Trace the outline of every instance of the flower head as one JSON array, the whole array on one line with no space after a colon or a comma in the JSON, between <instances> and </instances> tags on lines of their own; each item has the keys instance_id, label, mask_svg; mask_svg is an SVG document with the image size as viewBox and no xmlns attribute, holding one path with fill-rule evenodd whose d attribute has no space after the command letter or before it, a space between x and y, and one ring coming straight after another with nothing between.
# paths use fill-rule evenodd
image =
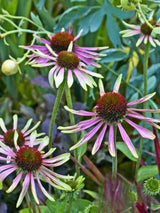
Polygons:
<instances>
[{"instance_id":1,"label":"flower head","mask_svg":"<svg viewBox=\"0 0 160 213\"><path fill-rule=\"evenodd\" d=\"M153 37L152 34L153 29L160 26L160 20L156 21L154 21L151 17L148 21L149 24L145 23L145 22L140 25L140 26L129 24L123 21L123 23L128 27L132 29L130 29L124 30L119 33L121 33L123 37L130 37L136 35L140 35L140 37L137 42L136 45L137 46L139 46L142 42L143 40L145 45L148 41L153 47L156 47L156 43L159 47L160 45L160 43L158 39Z\"/></svg>"},{"instance_id":2,"label":"flower head","mask_svg":"<svg viewBox=\"0 0 160 213\"><path fill-rule=\"evenodd\" d=\"M15 143L17 143L19 147L23 146L28 144L30 140L29 135L39 126L40 122L41 121L37 122L30 130L29 128L32 122L32 119L29 119L23 129L21 130L18 129L18 116L15 114L13 117L13 128L8 130L7 129L4 122L2 118L0 118L0 128L3 130L4 134L0 134L0 141L4 142L3 143L11 148L15 147ZM38 134L41 135L43 134Z\"/></svg>"},{"instance_id":3,"label":"flower head","mask_svg":"<svg viewBox=\"0 0 160 213\"><path fill-rule=\"evenodd\" d=\"M9 147L4 144L5 143L0 142L1 147L0 152L4 156L0 158L1 161L7 162L6 165L0 166L0 181L3 182L5 178L11 174L16 171L17 176L16 176L7 192L12 192L17 186L20 182L21 179L23 179L23 183L21 192L17 202L17 208L20 206L26 193L30 185L33 196L37 204L39 204L39 202L36 191L35 182L35 178L43 193L47 198L53 201L54 199L44 188L41 183L41 177L47 181L52 186L62 190L71 190L70 186L69 186L57 178L71 178L71 177L58 174L50 170L49 167L56 167L61 165L65 162L69 160L70 154L68 153L62 154L53 158L46 159L56 150L51 148L46 154L43 150L48 144L48 137L43 138L38 148L33 147L37 144L36 139L37 135L34 131L30 136L30 146L25 146L19 147L18 144L15 144L16 152L15 152Z\"/></svg>"},{"instance_id":4,"label":"flower head","mask_svg":"<svg viewBox=\"0 0 160 213\"><path fill-rule=\"evenodd\" d=\"M87 70L87 65L95 66L96 67L100 67L100 65L94 61L101 59L99 57L105 55L94 52L108 48L106 47L81 47L75 44L75 41L81 36L81 32L75 37L71 36L72 30L72 25L70 25L69 32L65 32L64 29L62 31L55 34L53 36L49 35L49 41L42 38L36 37L43 46L39 45L23 46L25 49L29 49L34 53L29 56L30 58L29 63L33 66L39 66L39 67L52 65L54 67L50 71L48 76L50 84L53 88L53 78L57 88L63 82L65 74L67 76L67 81L69 87L71 87L73 83L73 73L77 78L81 85L85 90L87 89L86 85L89 85L91 87L96 86L96 84L91 76L102 78L100 74ZM67 72L67 75L65 73Z\"/></svg>"},{"instance_id":5,"label":"flower head","mask_svg":"<svg viewBox=\"0 0 160 213\"><path fill-rule=\"evenodd\" d=\"M147 138L153 140L155 136L151 131L147 129L142 127L130 120L132 118L141 120L145 121L158 128L160 128L155 122L160 122L160 120L146 117L137 112L160 112L160 110L145 109L141 109L131 108L131 106L142 103L146 101L152 97L156 93L153 93L137 100L129 103L127 101L122 95L118 93L121 81L122 75L120 75L117 79L112 92L105 93L102 82L101 80L99 85L100 89L100 98L97 103L95 107L96 112L89 112L81 110L77 111L69 108L65 105L65 109L74 114L85 116L95 116L90 119L82 121L77 124L73 126L63 127L59 127L63 133L69 133L78 132L89 128L95 126L92 130L91 130L76 144L71 148L71 150L76 148L82 145L87 142L102 128L98 135L95 143L92 150L92 154L96 153L100 147L105 134L108 127L109 131L109 142L108 146L110 154L114 157L115 156L114 133L114 124L116 124L123 140L134 157L138 157L135 149L132 143L130 138L123 127L121 122L126 122L139 132L142 137Z\"/></svg>"}]
</instances>

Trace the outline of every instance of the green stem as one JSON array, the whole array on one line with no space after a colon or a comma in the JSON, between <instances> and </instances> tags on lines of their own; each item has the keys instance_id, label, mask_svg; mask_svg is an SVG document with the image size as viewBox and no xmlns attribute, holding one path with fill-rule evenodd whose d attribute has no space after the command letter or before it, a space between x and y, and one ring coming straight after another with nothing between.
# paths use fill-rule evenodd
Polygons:
<instances>
[{"instance_id":1,"label":"green stem","mask_svg":"<svg viewBox=\"0 0 160 213\"><path fill-rule=\"evenodd\" d=\"M55 121L57 113L58 108L60 103L63 91L64 86L64 82L59 86L56 98L53 109L51 119L49 131L49 149L53 148L52 147L52 135Z\"/></svg>"},{"instance_id":2,"label":"green stem","mask_svg":"<svg viewBox=\"0 0 160 213\"><path fill-rule=\"evenodd\" d=\"M70 89L68 86L67 82L66 80L65 87L66 99L68 107L72 109L72 101ZM71 125L75 125L75 121L74 116L72 113L69 113L69 114ZM77 142L77 137L76 133L73 133L73 139L75 145ZM74 155L76 159L77 161L78 159L78 154L77 149L75 149L74 154ZM79 168L76 164L76 170L78 176L79 174Z\"/></svg>"},{"instance_id":3,"label":"green stem","mask_svg":"<svg viewBox=\"0 0 160 213\"><path fill-rule=\"evenodd\" d=\"M145 46L144 55L143 68L144 84L144 94L142 95L146 96L148 92L148 83L147 85L148 79L147 71L148 69L148 61L149 57L150 43L148 42ZM135 173L137 176L138 169L139 167L142 154L143 144L143 136L140 141L139 156L139 157L136 164L136 169ZM147 102L144 102L143 104L143 108L146 109L147 107ZM145 127L145 122L143 122L143 127ZM145 116L145 113L144 114Z\"/></svg>"},{"instance_id":4,"label":"green stem","mask_svg":"<svg viewBox=\"0 0 160 213\"><path fill-rule=\"evenodd\" d=\"M117 129L116 123L113 123L114 137L114 141L115 153L115 157L112 158L112 175L113 179L115 179L117 175L117 154L116 143Z\"/></svg>"},{"instance_id":5,"label":"green stem","mask_svg":"<svg viewBox=\"0 0 160 213\"><path fill-rule=\"evenodd\" d=\"M71 191L71 196L69 200L69 205L68 206L67 213L70 213L71 211L73 199L73 193Z\"/></svg>"}]
</instances>

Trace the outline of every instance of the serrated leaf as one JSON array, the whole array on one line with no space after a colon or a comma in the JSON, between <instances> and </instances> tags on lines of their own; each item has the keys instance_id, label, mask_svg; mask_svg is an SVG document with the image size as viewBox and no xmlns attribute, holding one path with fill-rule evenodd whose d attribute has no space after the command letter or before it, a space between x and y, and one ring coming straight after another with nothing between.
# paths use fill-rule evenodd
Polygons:
<instances>
[{"instance_id":1,"label":"serrated leaf","mask_svg":"<svg viewBox=\"0 0 160 213\"><path fill-rule=\"evenodd\" d=\"M138 181L136 182L142 181L146 179L150 178L158 174L158 169L157 165L153 165L149 166L143 166L139 168L136 179Z\"/></svg>"},{"instance_id":2,"label":"serrated leaf","mask_svg":"<svg viewBox=\"0 0 160 213\"><path fill-rule=\"evenodd\" d=\"M117 142L116 145L117 149L119 150L127 157L131 160L133 161L137 161L138 159L133 156L124 142Z\"/></svg>"}]
</instances>

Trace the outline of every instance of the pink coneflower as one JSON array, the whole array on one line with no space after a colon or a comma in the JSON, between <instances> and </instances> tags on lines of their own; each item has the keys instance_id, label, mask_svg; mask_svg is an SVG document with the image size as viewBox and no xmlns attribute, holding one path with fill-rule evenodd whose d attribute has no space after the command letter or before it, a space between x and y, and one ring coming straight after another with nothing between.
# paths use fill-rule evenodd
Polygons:
<instances>
[{"instance_id":1,"label":"pink coneflower","mask_svg":"<svg viewBox=\"0 0 160 213\"><path fill-rule=\"evenodd\" d=\"M160 44L159 40L153 37L152 35L153 28L157 27L159 27L160 25L160 18L158 21L154 21L152 18L148 20L149 24L151 24L152 28L145 23L145 22L140 25L140 26L129 24L123 21L123 23L128 27L132 29L130 29L124 30L119 33L123 34L122 37L130 37L136 35L141 35L136 44L136 46L139 46L142 42L143 40L145 45L148 41L153 47L156 47L156 43L159 47L160 45Z\"/></svg>"},{"instance_id":2,"label":"pink coneflower","mask_svg":"<svg viewBox=\"0 0 160 213\"><path fill-rule=\"evenodd\" d=\"M15 140L17 140L17 143L20 147L26 144L27 145L30 140L29 135L39 126L40 122L41 121L37 122L30 130L29 128L32 122L32 118L28 120L26 124L22 130L19 130L17 126L18 126L18 117L15 113L15 115L13 115L13 128L8 130L7 129L4 122L2 118L0 118L0 128L3 130L4 134L0 134L0 141L4 142L3 143L11 148L15 147ZM42 135L41 133L40 135Z\"/></svg>"},{"instance_id":3,"label":"pink coneflower","mask_svg":"<svg viewBox=\"0 0 160 213\"><path fill-rule=\"evenodd\" d=\"M30 146L24 146L20 147L16 144L15 149L16 147L16 152L13 152L13 150L0 141L0 152L3 156L0 157L0 160L6 162L6 165L0 166L0 181L3 182L5 178L11 174L16 171L17 176L13 181L11 187L6 191L9 193L13 191L17 186L20 182L21 179L23 179L23 183L21 192L16 205L17 209L20 206L27 191L30 185L30 188L36 203L39 204L39 202L36 191L35 184L35 178L44 195L50 200L54 201L54 199L45 189L42 185L40 176L48 182L52 186L62 190L71 190L70 186L66 184L57 178L69 178L71 177L58 174L50 170L49 167L56 167L61 165L65 162L69 160L70 154L68 153L62 154L53 158L46 159L54 152L54 148L50 149L46 154L43 150L48 144L48 137L43 138L38 148L34 148L34 145L37 144L36 139L37 134L34 131L30 136Z\"/></svg>"},{"instance_id":4,"label":"pink coneflower","mask_svg":"<svg viewBox=\"0 0 160 213\"><path fill-rule=\"evenodd\" d=\"M105 93L103 86L102 81L100 81L100 98L97 103L95 107L96 112L88 112L83 110L77 111L69 108L65 105L65 109L74 114L85 116L95 116L90 119L82 121L77 124L73 126L63 127L59 127L63 133L69 133L78 132L94 126L96 125L93 129L86 134L78 143L74 145L71 149L72 150L82 145L87 142L102 128L102 129L98 135L95 143L92 150L92 154L96 153L100 147L103 139L106 132L107 128L109 128L109 139L108 148L110 153L114 158L115 154L114 135L114 131L113 124L116 124L123 140L134 157L138 157L135 149L132 143L130 138L123 127L122 122L126 122L136 129L142 137L147 138L153 140L155 136L151 131L147 129L142 127L130 120L130 118L138 119L145 121L158 128L160 128L155 122L160 122L160 120L151 118L145 117L136 111L143 112L160 112L160 110L129 108L131 106L142 103L146 101L152 97L155 93L150 94L142 98L132 102L128 103L122 95L118 93L121 81L122 75L120 75L117 79L113 89L113 92L109 92Z\"/></svg>"},{"instance_id":5,"label":"pink coneflower","mask_svg":"<svg viewBox=\"0 0 160 213\"><path fill-rule=\"evenodd\" d=\"M103 78L100 74L87 70L87 65L95 66L96 67L100 67L100 65L94 61L101 59L98 57L105 55L94 52L108 48L106 47L81 47L75 44L75 41L81 36L81 32L75 37L71 36L72 30L72 25L70 25L69 32L65 32L64 29L60 32L59 32L52 36L49 36L50 41L42 38L36 37L40 43L44 44L43 46L39 45L23 46L25 49L29 49L34 53L29 56L30 58L29 63L33 66L37 66L41 67L46 66L50 66L50 65L54 66L49 73L49 81L52 87L54 78L56 86L57 88L62 82L64 78L65 72L67 69L67 82L69 87L71 87L73 83L73 75L75 75L83 88L86 90L86 85L89 85L91 87L95 86L96 84L91 76L96 76L94 77Z\"/></svg>"}]
</instances>

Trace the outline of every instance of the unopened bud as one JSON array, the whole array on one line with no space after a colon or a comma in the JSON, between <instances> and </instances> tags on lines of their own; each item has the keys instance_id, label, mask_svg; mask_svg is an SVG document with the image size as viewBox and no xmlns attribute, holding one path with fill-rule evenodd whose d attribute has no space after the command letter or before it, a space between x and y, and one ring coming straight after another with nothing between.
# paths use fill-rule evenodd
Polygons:
<instances>
[{"instance_id":1,"label":"unopened bud","mask_svg":"<svg viewBox=\"0 0 160 213\"><path fill-rule=\"evenodd\" d=\"M6 75L12 75L17 73L18 71L18 63L17 65L16 61L9 59L8 59L4 61L1 67L1 71Z\"/></svg>"}]
</instances>

